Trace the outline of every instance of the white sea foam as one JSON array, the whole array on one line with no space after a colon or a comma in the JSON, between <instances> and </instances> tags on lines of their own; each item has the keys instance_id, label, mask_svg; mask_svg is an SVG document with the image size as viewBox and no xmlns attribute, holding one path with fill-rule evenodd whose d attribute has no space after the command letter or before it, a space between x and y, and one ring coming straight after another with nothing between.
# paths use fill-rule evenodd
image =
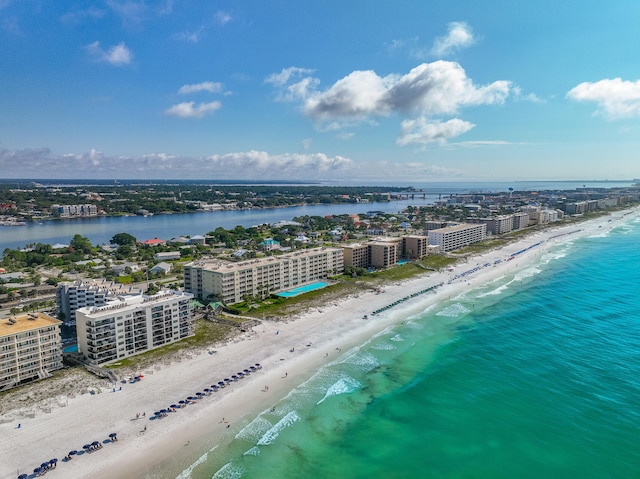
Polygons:
<instances>
[{"instance_id":1,"label":"white sea foam","mask_svg":"<svg viewBox=\"0 0 640 479\"><path fill-rule=\"evenodd\" d=\"M505 290L507 290L509 286L513 281L510 281L498 287L493 290L480 294L478 294L477 298L481 298L489 296L493 296L502 294Z\"/></svg>"},{"instance_id":2,"label":"white sea foam","mask_svg":"<svg viewBox=\"0 0 640 479\"><path fill-rule=\"evenodd\" d=\"M517 281L521 281L528 278L535 276L540 273L541 273L542 270L538 268L534 267L530 267L519 271L515 274L514 279Z\"/></svg>"},{"instance_id":3,"label":"white sea foam","mask_svg":"<svg viewBox=\"0 0 640 479\"><path fill-rule=\"evenodd\" d=\"M287 414L281 419L264 434L256 444L260 446L272 444L284 428L289 427L299 420L301 419L296 412L297 411L292 411Z\"/></svg>"},{"instance_id":4,"label":"white sea foam","mask_svg":"<svg viewBox=\"0 0 640 479\"><path fill-rule=\"evenodd\" d=\"M262 416L258 416L246 426L238 432L235 438L238 439L253 441L260 437L274 425L271 422Z\"/></svg>"},{"instance_id":5,"label":"white sea foam","mask_svg":"<svg viewBox=\"0 0 640 479\"><path fill-rule=\"evenodd\" d=\"M227 463L215 473L212 477L212 479L240 479L244 473L244 469L231 463Z\"/></svg>"},{"instance_id":6,"label":"white sea foam","mask_svg":"<svg viewBox=\"0 0 640 479\"><path fill-rule=\"evenodd\" d=\"M217 445L209 451L205 453L201 456L192 464L180 473L175 479L191 479L191 473L193 469L204 462L208 458L208 453L216 449Z\"/></svg>"},{"instance_id":7,"label":"white sea foam","mask_svg":"<svg viewBox=\"0 0 640 479\"><path fill-rule=\"evenodd\" d=\"M396 347L391 344L384 342L382 343L378 343L372 346L371 345L371 349L376 350L380 350L387 351L396 349Z\"/></svg>"},{"instance_id":8,"label":"white sea foam","mask_svg":"<svg viewBox=\"0 0 640 479\"><path fill-rule=\"evenodd\" d=\"M448 306L444 309L435 314L436 316L449 317L454 318L466 314L471 311L459 303L455 303Z\"/></svg>"},{"instance_id":9,"label":"white sea foam","mask_svg":"<svg viewBox=\"0 0 640 479\"><path fill-rule=\"evenodd\" d=\"M372 354L368 352L358 350L358 351L344 359L343 364L351 364L357 366L364 371L369 371L379 366L379 363L376 357Z\"/></svg>"},{"instance_id":10,"label":"white sea foam","mask_svg":"<svg viewBox=\"0 0 640 479\"><path fill-rule=\"evenodd\" d=\"M329 387L325 395L317 404L321 404L323 402L327 399L331 397L343 394L348 394L356 390L361 387L361 383L354 379L348 376L342 378L335 383Z\"/></svg>"},{"instance_id":11,"label":"white sea foam","mask_svg":"<svg viewBox=\"0 0 640 479\"><path fill-rule=\"evenodd\" d=\"M400 334L397 334L390 338L391 341L398 342L403 342L404 340L401 336Z\"/></svg>"},{"instance_id":12,"label":"white sea foam","mask_svg":"<svg viewBox=\"0 0 640 479\"><path fill-rule=\"evenodd\" d=\"M245 452L243 455L248 455L257 456L260 454L260 450L256 445Z\"/></svg>"}]
</instances>

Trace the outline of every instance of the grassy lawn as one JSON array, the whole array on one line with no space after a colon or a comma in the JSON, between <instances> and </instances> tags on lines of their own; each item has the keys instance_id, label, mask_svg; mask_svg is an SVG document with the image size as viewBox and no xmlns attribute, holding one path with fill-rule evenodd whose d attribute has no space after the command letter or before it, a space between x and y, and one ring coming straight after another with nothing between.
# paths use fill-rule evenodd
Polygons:
<instances>
[{"instance_id":1,"label":"grassy lawn","mask_svg":"<svg viewBox=\"0 0 640 479\"><path fill-rule=\"evenodd\" d=\"M104 367L112 369L145 367L166 356L185 350L210 347L234 335L237 330L232 326L204 320L198 320L195 324L195 332L194 336L161 347L132 357L119 360L118 362Z\"/></svg>"}]
</instances>

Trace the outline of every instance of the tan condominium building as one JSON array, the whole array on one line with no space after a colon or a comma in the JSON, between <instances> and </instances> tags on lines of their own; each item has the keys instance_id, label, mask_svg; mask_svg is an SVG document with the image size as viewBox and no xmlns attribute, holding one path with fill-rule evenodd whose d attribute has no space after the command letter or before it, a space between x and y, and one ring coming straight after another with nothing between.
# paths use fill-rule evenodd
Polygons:
<instances>
[{"instance_id":1,"label":"tan condominium building","mask_svg":"<svg viewBox=\"0 0 640 479\"><path fill-rule=\"evenodd\" d=\"M401 237L378 237L365 243L352 244L343 246L344 262L345 266L353 266L366 268L370 267L385 268L396 264L400 258L413 259L419 259L427 255L428 247L428 236L408 235Z\"/></svg>"},{"instance_id":2,"label":"tan condominium building","mask_svg":"<svg viewBox=\"0 0 640 479\"><path fill-rule=\"evenodd\" d=\"M499 235L511 232L514 228L514 215L499 215L499 216L480 218L471 218L467 220L469 223L478 224L486 224L488 234Z\"/></svg>"},{"instance_id":3,"label":"tan condominium building","mask_svg":"<svg viewBox=\"0 0 640 479\"><path fill-rule=\"evenodd\" d=\"M194 334L194 320L191 303L193 294L169 290L165 290L153 295L125 296L110 300L103 306L91 306L76 310L78 350L92 365L112 362L174 342Z\"/></svg>"},{"instance_id":4,"label":"tan condominium building","mask_svg":"<svg viewBox=\"0 0 640 479\"><path fill-rule=\"evenodd\" d=\"M325 247L299 250L291 253L238 262L218 260L203 260L189 263L184 266L184 289L197 297L206 300L215 298L227 304L239 303L249 297L266 296L324 279L331 275L342 273L344 266L342 249Z\"/></svg>"},{"instance_id":5,"label":"tan condominium building","mask_svg":"<svg viewBox=\"0 0 640 479\"><path fill-rule=\"evenodd\" d=\"M0 391L8 389L31 381L48 377L52 371L63 368L60 329L60 321L48 315L41 313L27 313L9 318L0 320Z\"/></svg>"},{"instance_id":6,"label":"tan condominium building","mask_svg":"<svg viewBox=\"0 0 640 479\"><path fill-rule=\"evenodd\" d=\"M459 225L428 231L429 244L436 247L441 252L451 251L486 239L486 224L459 224Z\"/></svg>"}]
</instances>

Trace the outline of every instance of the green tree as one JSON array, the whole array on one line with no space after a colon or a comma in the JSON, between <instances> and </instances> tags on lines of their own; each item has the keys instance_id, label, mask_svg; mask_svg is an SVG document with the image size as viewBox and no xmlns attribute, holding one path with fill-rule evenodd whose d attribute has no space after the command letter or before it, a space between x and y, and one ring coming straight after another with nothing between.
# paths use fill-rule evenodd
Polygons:
<instances>
[{"instance_id":1,"label":"green tree","mask_svg":"<svg viewBox=\"0 0 640 479\"><path fill-rule=\"evenodd\" d=\"M127 245L135 245L137 241L135 237L130 234L126 233L118 233L113 236L111 240L111 244L116 244L120 246Z\"/></svg>"},{"instance_id":2,"label":"green tree","mask_svg":"<svg viewBox=\"0 0 640 479\"><path fill-rule=\"evenodd\" d=\"M70 243L70 247L76 252L85 254L89 254L93 252L93 247L89 239L80 235L81 234L75 234Z\"/></svg>"}]
</instances>

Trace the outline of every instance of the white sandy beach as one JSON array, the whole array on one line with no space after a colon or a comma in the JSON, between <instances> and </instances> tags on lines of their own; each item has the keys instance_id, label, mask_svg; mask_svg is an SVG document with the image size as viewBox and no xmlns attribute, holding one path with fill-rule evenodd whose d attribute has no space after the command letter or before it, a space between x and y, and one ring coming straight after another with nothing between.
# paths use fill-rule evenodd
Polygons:
<instances>
[{"instance_id":1,"label":"white sandy beach","mask_svg":"<svg viewBox=\"0 0 640 479\"><path fill-rule=\"evenodd\" d=\"M239 428L258 413L271 407L294 387L309 378L321 365L406 317L408 312L422 310L431 304L450 298L469 288L483 284L521 268L552 246L584 236L602 233L628 219L628 210L587 222L549 229L483 255L470 258L452 271L426 274L402 283L386 285L384 293L367 292L332 303L286 322L263 321L261 325L210 354L205 350L188 358L140 371L144 379L134 384L116 384L116 392L106 386L100 394L86 394L55 403L50 412L39 411L31 418L18 411L3 415L0 425L0 479L16 478L21 473L32 474L35 467L52 458L58 458L58 466L45 474L49 478L73 478L140 477L159 463L185 464L213 444L230 440ZM154 411L160 410L254 364L261 363L262 369L220 391L197 401L162 419L149 420ZM70 450L82 451L83 445L96 441L104 441L115 431L118 442L107 442L96 452L79 454L69 461L62 461ZM397 300L440 283L445 283L434 291L419 295L377 315L371 313ZM458 276L478 266L477 272ZM145 413L145 418L135 419L137 413ZM527 249L510 260L512 254Z\"/></svg>"}]
</instances>

